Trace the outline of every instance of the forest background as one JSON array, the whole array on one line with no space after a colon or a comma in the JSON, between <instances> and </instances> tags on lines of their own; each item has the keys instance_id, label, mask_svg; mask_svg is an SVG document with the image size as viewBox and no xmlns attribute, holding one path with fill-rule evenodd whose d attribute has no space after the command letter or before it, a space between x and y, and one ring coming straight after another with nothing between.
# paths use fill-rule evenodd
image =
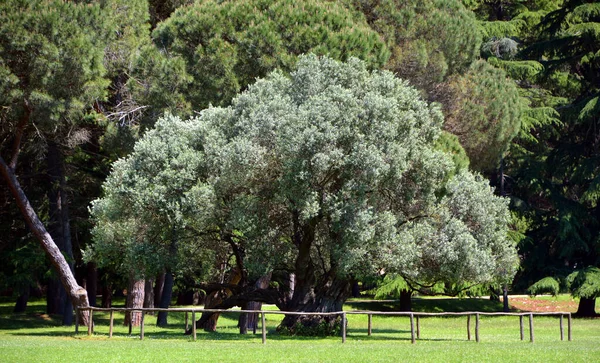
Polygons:
<instances>
[{"instance_id":1,"label":"forest background","mask_svg":"<svg viewBox=\"0 0 600 363\"><path fill-rule=\"evenodd\" d=\"M387 1L236 1L30 1L8 0L0 4L0 118L0 164L2 172L0 196L0 289L16 297L16 311L23 311L31 294L46 293L48 313L62 314L65 325L72 322L71 308L80 287L85 287L91 305L110 306L112 294L127 289L129 306L168 306L174 290L180 303L189 303L201 290L208 305L218 306L241 294L237 286L274 287L277 279L263 276L245 276L234 255L240 252L240 235L210 252L190 243L166 244L166 253L130 248L115 251L122 259L118 267L114 254L98 248L90 206L92 201L104 196L102 187L115 161L132 154L135 145L166 113L188 119L209 106L230 106L235 95L275 69L291 72L300 54L313 53L344 61L357 56L371 69L387 69L411 83L423 99L440 104L445 120L438 147L453 154L455 165L483 174L497 194L510 199L511 217L509 237L517 245L520 267L512 282L479 286L414 286L401 274L360 282L409 300L412 293L499 294L504 290L534 293L568 291L580 299L580 315L595 315L595 300L600 293L600 103L600 5L592 1L471 1L467 0ZM58 247L76 278L68 282L52 268L55 258L48 259L40 245ZM204 316L201 325L214 330L217 316ZM129 272L156 266L152 275L138 276ZM185 240L171 232L165 241ZM101 291L102 302L94 301ZM50 239L38 227L47 229Z\"/></svg>"}]
</instances>

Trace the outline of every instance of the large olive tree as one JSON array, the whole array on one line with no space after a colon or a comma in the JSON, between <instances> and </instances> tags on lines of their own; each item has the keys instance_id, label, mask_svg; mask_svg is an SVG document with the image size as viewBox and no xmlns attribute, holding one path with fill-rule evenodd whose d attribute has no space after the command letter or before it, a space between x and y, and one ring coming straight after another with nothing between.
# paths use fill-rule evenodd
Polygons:
<instances>
[{"instance_id":1,"label":"large olive tree","mask_svg":"<svg viewBox=\"0 0 600 363\"><path fill-rule=\"evenodd\" d=\"M441 132L442 117L438 107L422 102L417 91L388 71L367 71L365 63L354 58L345 63L314 56L301 57L296 70L289 76L277 71L252 85L226 108L209 108L188 121L166 116L137 146L131 157L117 162L105 185L105 197L94 203L93 212L97 219L97 249L103 246L109 251L119 237L138 253L168 245L156 240L174 225L183 233L193 232L194 239L184 242L215 250L229 245L243 278L271 273L279 288L258 289L251 285L231 287L233 294L220 306L230 306L247 301L270 301L286 311L340 311L355 279L385 271L396 273L415 283L479 283L513 276L516 263L515 248L507 238L507 201L494 195L484 180L466 171L449 178L455 169L451 156L435 148ZM282 325L296 327L297 319L289 316Z\"/></svg>"}]
</instances>

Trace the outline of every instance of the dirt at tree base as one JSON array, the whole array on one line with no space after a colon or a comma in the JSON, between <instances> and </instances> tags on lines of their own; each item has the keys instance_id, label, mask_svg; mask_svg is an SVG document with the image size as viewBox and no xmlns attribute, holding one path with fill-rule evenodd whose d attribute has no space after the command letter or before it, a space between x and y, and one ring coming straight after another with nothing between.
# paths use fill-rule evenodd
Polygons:
<instances>
[{"instance_id":1,"label":"dirt at tree base","mask_svg":"<svg viewBox=\"0 0 600 363\"><path fill-rule=\"evenodd\" d=\"M537 312L569 312L576 313L578 306L578 302L574 300L566 301L534 299L527 297L509 297L509 302L511 310L515 310Z\"/></svg>"}]
</instances>

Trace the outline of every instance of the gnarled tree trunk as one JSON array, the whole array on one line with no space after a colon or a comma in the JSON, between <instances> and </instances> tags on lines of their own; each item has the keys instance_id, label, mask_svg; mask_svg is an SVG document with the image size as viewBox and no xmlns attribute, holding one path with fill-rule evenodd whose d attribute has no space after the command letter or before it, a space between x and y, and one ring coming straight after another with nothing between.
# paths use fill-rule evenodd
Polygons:
<instances>
[{"instance_id":1,"label":"gnarled tree trunk","mask_svg":"<svg viewBox=\"0 0 600 363\"><path fill-rule=\"evenodd\" d=\"M226 288L207 295L204 308L206 309L215 308L225 300L232 295L232 291ZM216 313L203 313L200 319L196 322L197 328L201 328L207 331L215 331L220 314ZM242 274L238 268L234 268L229 276L227 280L227 284L232 285L236 285L242 280ZM204 321L206 318L206 322L202 325L198 325L200 321Z\"/></svg>"}]
</instances>

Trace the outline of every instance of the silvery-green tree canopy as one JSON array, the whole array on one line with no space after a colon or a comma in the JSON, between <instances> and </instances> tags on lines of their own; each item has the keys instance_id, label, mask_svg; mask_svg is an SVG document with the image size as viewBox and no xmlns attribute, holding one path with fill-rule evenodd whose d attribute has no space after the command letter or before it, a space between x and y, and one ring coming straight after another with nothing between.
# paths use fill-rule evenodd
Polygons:
<instances>
[{"instance_id":1,"label":"silvery-green tree canopy","mask_svg":"<svg viewBox=\"0 0 600 363\"><path fill-rule=\"evenodd\" d=\"M281 279L276 289L241 288L222 306L231 306L245 299L269 301L288 311L339 311L350 292L352 280L384 271L398 273L415 284L448 283L477 283L513 277L517 263L515 248L507 238L507 201L494 195L484 179L465 171L448 179L454 168L451 157L433 146L441 131L443 119L437 106L421 101L417 91L388 71L368 71L364 62L351 58L346 64L312 55L302 57L289 77L278 71L252 85L226 108L208 108L195 118L185 121L167 115L137 145L132 155L116 163L104 186L105 196L94 203L92 211L96 221L96 257L119 241L139 254L169 245L170 231L176 229L195 238L180 238L180 243L216 250L224 245L232 247L238 267L248 276L259 276L272 271L294 274L295 279ZM283 325L295 326L295 319L288 319Z\"/></svg>"}]
</instances>

